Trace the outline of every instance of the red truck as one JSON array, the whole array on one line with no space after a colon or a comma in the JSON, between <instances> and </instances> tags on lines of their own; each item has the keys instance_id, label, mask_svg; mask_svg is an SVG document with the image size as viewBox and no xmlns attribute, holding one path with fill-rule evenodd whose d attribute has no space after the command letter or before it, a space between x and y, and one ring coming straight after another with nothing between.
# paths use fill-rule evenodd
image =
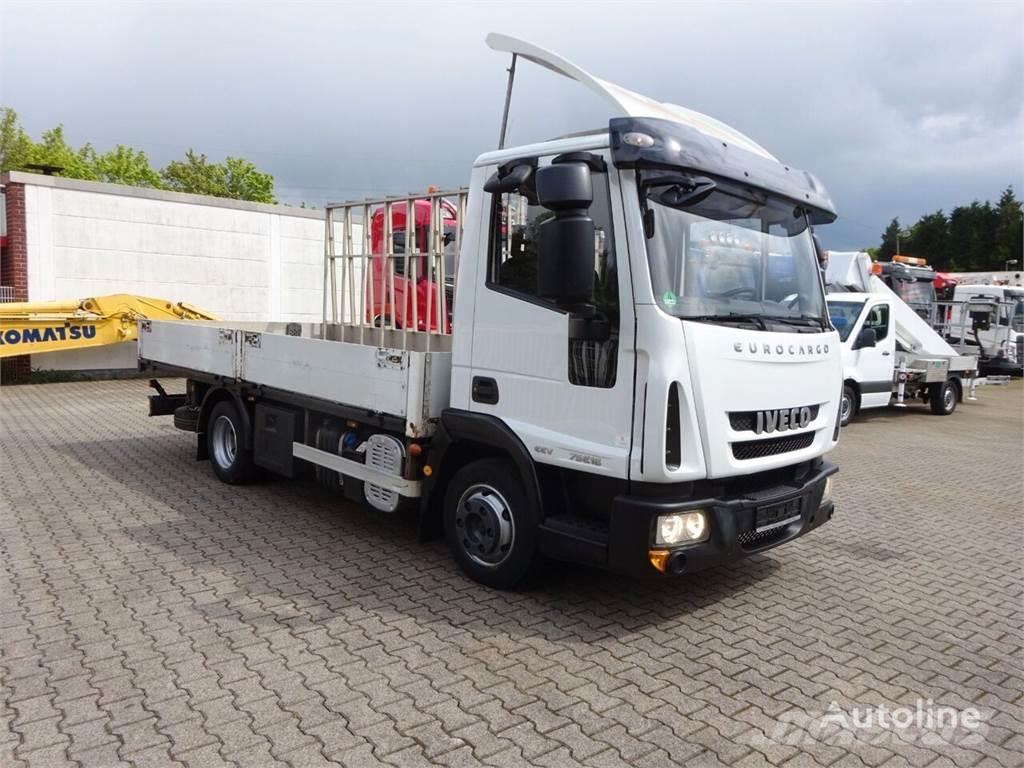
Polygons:
<instances>
[{"instance_id":1,"label":"red truck","mask_svg":"<svg viewBox=\"0 0 1024 768\"><path fill-rule=\"evenodd\" d=\"M367 282L366 321L376 326L409 330L451 333L451 319L454 280L458 247L458 212L454 203L442 198L437 206L435 217L440 220L439 232L435 232L431 222L432 207L429 199L414 200L414 227L408 228L407 206L391 204L391 224L387 226L386 206L379 206L371 213L370 222L372 280ZM426 253L441 251L445 253L443 268L428 269ZM438 316L445 316L445 329L439 329ZM412 249L407 249L407 240L411 232L413 239ZM430 240L436 236L440 238L441 249ZM389 239L391 247L384 247ZM438 312L439 304L444 311Z\"/></svg>"}]
</instances>

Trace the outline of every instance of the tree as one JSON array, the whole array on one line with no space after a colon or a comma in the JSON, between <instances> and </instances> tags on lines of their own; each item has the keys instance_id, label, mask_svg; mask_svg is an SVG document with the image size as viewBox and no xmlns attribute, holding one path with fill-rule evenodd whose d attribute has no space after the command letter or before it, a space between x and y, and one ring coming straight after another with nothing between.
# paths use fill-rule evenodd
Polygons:
<instances>
[{"instance_id":1,"label":"tree","mask_svg":"<svg viewBox=\"0 0 1024 768\"><path fill-rule=\"evenodd\" d=\"M923 216L914 225L910 231L910 237L901 243L903 254L926 259L929 264L937 268L944 268L948 261L946 250L948 245L948 221L942 210Z\"/></svg>"},{"instance_id":2,"label":"tree","mask_svg":"<svg viewBox=\"0 0 1024 768\"><path fill-rule=\"evenodd\" d=\"M150 166L146 153L119 144L114 149L95 157L94 167L97 179L106 182L153 188L163 188L163 182L159 173Z\"/></svg>"},{"instance_id":3,"label":"tree","mask_svg":"<svg viewBox=\"0 0 1024 768\"><path fill-rule=\"evenodd\" d=\"M275 202L273 195L273 176L259 171L254 164L241 158L227 157L224 163L211 163L205 154L198 154L189 149L183 161L170 162L161 174L166 188L176 191L269 203Z\"/></svg>"},{"instance_id":4,"label":"tree","mask_svg":"<svg viewBox=\"0 0 1024 768\"><path fill-rule=\"evenodd\" d=\"M36 143L21 126L17 112L4 106L0 111L0 171L23 170L30 164L48 165L59 168L59 174L64 177L179 191L274 204L274 177L262 172L250 161L237 157L227 157L223 163L211 163L205 155L189 150L183 160L170 162L161 172L152 168L145 152L120 144L107 152L98 153L89 142L76 149L66 139L62 124L44 132Z\"/></svg>"},{"instance_id":5,"label":"tree","mask_svg":"<svg viewBox=\"0 0 1024 768\"><path fill-rule=\"evenodd\" d=\"M1004 267L1008 260L1014 259L1018 261L1017 268L1021 268L1021 260L1024 255L1024 221L1021 202L1016 199L1012 186L1008 186L1003 192L995 208L995 246L993 250L993 258L996 263L1001 263L1000 270Z\"/></svg>"},{"instance_id":6,"label":"tree","mask_svg":"<svg viewBox=\"0 0 1024 768\"><path fill-rule=\"evenodd\" d=\"M878 255L880 259L885 261L890 260L892 256L896 254L901 230L898 218L894 218L887 227L882 236L882 240L878 251Z\"/></svg>"},{"instance_id":7,"label":"tree","mask_svg":"<svg viewBox=\"0 0 1024 768\"><path fill-rule=\"evenodd\" d=\"M925 258L933 268L945 271L1003 271L1008 260L1024 261L1024 211L1011 185L1002 192L997 203L975 201L953 208L948 217L941 211L922 216L910 229L908 238L900 234L899 219L893 219L884 231L876 258L888 261L896 251L897 237L900 237L900 248L904 254Z\"/></svg>"},{"instance_id":8,"label":"tree","mask_svg":"<svg viewBox=\"0 0 1024 768\"><path fill-rule=\"evenodd\" d=\"M43 132L39 143L34 143L29 154L29 161L34 164L54 166L60 168L60 174L64 177L88 180L98 180L95 168L96 153L91 144L87 143L76 150L67 142L62 124L53 128Z\"/></svg>"},{"instance_id":9,"label":"tree","mask_svg":"<svg viewBox=\"0 0 1024 768\"><path fill-rule=\"evenodd\" d=\"M996 212L988 202L981 203L976 200L967 206L959 206L953 209L949 218L947 254L949 258L948 269L955 271L982 271L989 260L988 256L992 253L995 241L996 221Z\"/></svg>"},{"instance_id":10,"label":"tree","mask_svg":"<svg viewBox=\"0 0 1024 768\"><path fill-rule=\"evenodd\" d=\"M0 173L21 168L28 162L32 146L32 140L21 126L16 111L5 106L0 111Z\"/></svg>"}]
</instances>

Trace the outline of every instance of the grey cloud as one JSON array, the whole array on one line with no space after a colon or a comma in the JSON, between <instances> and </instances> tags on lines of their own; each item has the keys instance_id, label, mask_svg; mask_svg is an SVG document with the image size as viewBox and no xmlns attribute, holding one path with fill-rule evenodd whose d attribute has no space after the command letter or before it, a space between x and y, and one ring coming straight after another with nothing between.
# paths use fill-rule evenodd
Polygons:
<instances>
[{"instance_id":1,"label":"grey cloud","mask_svg":"<svg viewBox=\"0 0 1024 768\"><path fill-rule=\"evenodd\" d=\"M740 129L787 162L812 170L830 187L841 219L822 233L828 246L842 248L873 244L892 215L909 221L928 211L995 195L1009 182L1024 188L1024 41L1024 6L1018 3L524 3L102 3L44 4L5 1L0 8L0 102L16 107L33 133L62 121L74 141L90 140L101 148L120 141L144 148L160 164L193 146L212 155L243 154L274 173L282 200L318 204L335 199L466 183L471 160L496 144L507 59L485 48L483 36L493 30L509 32L560 52L596 74L638 91L708 113ZM602 124L608 118L597 100L542 71L523 66L513 105L512 141L545 138Z\"/></svg>"}]
</instances>

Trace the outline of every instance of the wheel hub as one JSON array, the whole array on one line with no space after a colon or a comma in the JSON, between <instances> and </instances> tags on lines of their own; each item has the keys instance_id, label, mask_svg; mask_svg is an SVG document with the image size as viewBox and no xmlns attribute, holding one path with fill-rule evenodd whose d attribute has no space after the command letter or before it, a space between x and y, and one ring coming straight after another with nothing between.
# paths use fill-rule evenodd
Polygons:
<instances>
[{"instance_id":1,"label":"wheel hub","mask_svg":"<svg viewBox=\"0 0 1024 768\"><path fill-rule=\"evenodd\" d=\"M950 410L953 406L955 399L955 393L952 387L947 387L943 394L943 400L946 410Z\"/></svg>"},{"instance_id":2,"label":"wheel hub","mask_svg":"<svg viewBox=\"0 0 1024 768\"><path fill-rule=\"evenodd\" d=\"M484 566L497 566L508 557L514 538L514 525L509 505L502 495L491 486L480 484L468 488L460 499L455 518L456 531L461 547L471 559Z\"/></svg>"},{"instance_id":3,"label":"wheel hub","mask_svg":"<svg viewBox=\"0 0 1024 768\"><path fill-rule=\"evenodd\" d=\"M237 438L234 426L228 416L222 415L216 419L212 429L213 435L212 445L214 457L220 467L227 469L233 465L237 454Z\"/></svg>"}]
</instances>

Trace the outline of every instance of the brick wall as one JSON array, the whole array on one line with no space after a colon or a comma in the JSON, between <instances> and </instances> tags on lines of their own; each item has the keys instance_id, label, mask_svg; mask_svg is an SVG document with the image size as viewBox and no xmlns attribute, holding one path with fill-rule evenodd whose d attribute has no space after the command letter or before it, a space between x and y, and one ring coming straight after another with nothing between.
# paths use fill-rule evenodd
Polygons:
<instances>
[{"instance_id":1,"label":"brick wall","mask_svg":"<svg viewBox=\"0 0 1024 768\"><path fill-rule=\"evenodd\" d=\"M25 206L25 184L11 182L5 185L6 224L7 228L6 243L0 261L0 285L13 287L15 301L28 301L28 251ZM28 377L30 370L30 356L24 355L5 360L2 376L4 382L23 380Z\"/></svg>"}]
</instances>

